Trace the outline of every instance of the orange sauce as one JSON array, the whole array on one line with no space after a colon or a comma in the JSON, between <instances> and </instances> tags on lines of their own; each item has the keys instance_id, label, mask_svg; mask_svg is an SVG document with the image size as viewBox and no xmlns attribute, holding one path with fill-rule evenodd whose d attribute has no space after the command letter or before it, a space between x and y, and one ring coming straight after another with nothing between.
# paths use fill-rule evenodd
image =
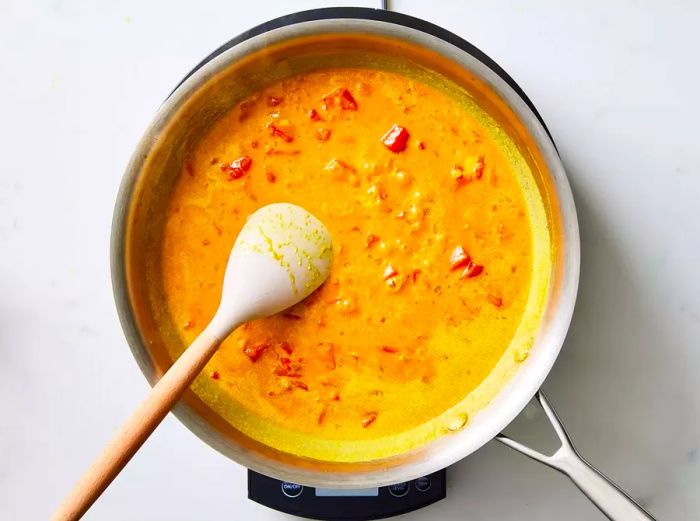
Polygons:
<instances>
[{"instance_id":1,"label":"orange sauce","mask_svg":"<svg viewBox=\"0 0 700 521\"><path fill-rule=\"evenodd\" d=\"M208 403L230 403L255 423L233 414L229 420L255 437L264 426L317 440L372 440L407 431L433 419L465 399L484 381L513 340L530 297L533 268L533 231L523 185L492 131L447 93L394 73L361 69L338 69L308 73L281 81L248 98L218 121L186 161L172 194L162 241L162 276L168 313L179 329L183 346L172 346L174 356L205 327L217 306L228 253L248 214L271 202L291 202L302 206L324 221L333 236L335 259L329 280L310 298L282 314L247 324L227 338L204 372L211 385L198 388ZM273 439L259 437L279 449L311 454L313 450L294 448L284 435Z\"/></svg>"}]
</instances>

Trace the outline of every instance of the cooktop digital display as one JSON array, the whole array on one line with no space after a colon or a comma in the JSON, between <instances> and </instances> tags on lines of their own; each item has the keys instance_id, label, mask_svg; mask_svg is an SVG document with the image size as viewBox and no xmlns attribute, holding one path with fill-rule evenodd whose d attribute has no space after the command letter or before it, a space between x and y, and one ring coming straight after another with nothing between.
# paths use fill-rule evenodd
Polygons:
<instances>
[{"instance_id":1,"label":"cooktop digital display","mask_svg":"<svg viewBox=\"0 0 700 521\"><path fill-rule=\"evenodd\" d=\"M278 511L306 518L333 521L361 521L384 518L398 515L425 507L445 497L446 493L446 471L444 470L413 480L384 487L348 490L307 487L294 483L281 481L248 470L248 496L251 500Z\"/></svg>"}]
</instances>

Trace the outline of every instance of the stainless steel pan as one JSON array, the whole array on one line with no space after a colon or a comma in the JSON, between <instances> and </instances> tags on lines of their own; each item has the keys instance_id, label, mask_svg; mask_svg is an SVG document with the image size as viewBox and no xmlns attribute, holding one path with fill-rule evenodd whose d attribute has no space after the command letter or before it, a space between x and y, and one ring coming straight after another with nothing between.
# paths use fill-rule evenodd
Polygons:
<instances>
[{"instance_id":1,"label":"stainless steel pan","mask_svg":"<svg viewBox=\"0 0 700 521\"><path fill-rule=\"evenodd\" d=\"M157 243L167 193L181 167L183 155L218 117L249 93L268 83L303 70L344 65L352 65L429 72L467 89L507 131L536 174L537 186L545 203L553 245L553 270L545 312L529 357L491 403L477 414L462 431L436 440L412 452L385 459L352 464L310 460L273 450L242 434L212 412L192 391L186 394L174 412L185 425L208 444L248 468L280 479L318 487L363 488L407 481L454 464L495 437L514 448L566 473L613 519L652 519L642 509L579 458L557 422L564 447L549 459L499 434L536 394L556 360L573 314L579 275L579 235L574 203L565 172L553 141L537 111L516 83L486 55L454 34L419 19L380 10L354 8L328 9L304 12L272 20L232 40L204 60L177 87L160 109L137 147L125 173L115 209L112 234L112 274L114 291L121 322L131 349L147 379L153 384L172 362L163 346L179 340L156 328L147 288L143 280L147 262L154 262L152 245ZM551 411L543 397L538 395L546 411Z\"/></svg>"}]
</instances>

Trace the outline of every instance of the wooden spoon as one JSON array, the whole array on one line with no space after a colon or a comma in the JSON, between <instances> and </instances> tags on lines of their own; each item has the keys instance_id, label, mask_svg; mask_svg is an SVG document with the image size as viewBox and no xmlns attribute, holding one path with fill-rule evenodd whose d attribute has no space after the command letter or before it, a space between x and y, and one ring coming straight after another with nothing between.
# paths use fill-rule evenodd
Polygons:
<instances>
[{"instance_id":1,"label":"wooden spoon","mask_svg":"<svg viewBox=\"0 0 700 521\"><path fill-rule=\"evenodd\" d=\"M329 232L319 220L302 208L291 204L281 203L263 207L251 215L241 231L231 251L224 278L222 295L219 307L210 323L156 384L148 396L134 412L57 509L51 519L55 521L79 519L109 485L151 434L210 359L222 341L235 329L247 321L275 314L299 302L319 287L328 277L332 259L332 242Z\"/></svg>"}]
</instances>

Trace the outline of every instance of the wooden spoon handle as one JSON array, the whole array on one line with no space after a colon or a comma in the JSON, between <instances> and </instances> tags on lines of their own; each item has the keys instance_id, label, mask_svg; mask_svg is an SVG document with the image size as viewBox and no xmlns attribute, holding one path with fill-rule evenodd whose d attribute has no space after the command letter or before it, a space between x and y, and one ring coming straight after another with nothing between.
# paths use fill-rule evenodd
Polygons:
<instances>
[{"instance_id":1,"label":"wooden spoon handle","mask_svg":"<svg viewBox=\"0 0 700 521\"><path fill-rule=\"evenodd\" d=\"M51 517L52 521L78 520L86 512L124 467L160 423L190 384L201 371L217 349L220 340L204 331L177 360L152 389L149 395L138 407L71 491Z\"/></svg>"}]
</instances>

